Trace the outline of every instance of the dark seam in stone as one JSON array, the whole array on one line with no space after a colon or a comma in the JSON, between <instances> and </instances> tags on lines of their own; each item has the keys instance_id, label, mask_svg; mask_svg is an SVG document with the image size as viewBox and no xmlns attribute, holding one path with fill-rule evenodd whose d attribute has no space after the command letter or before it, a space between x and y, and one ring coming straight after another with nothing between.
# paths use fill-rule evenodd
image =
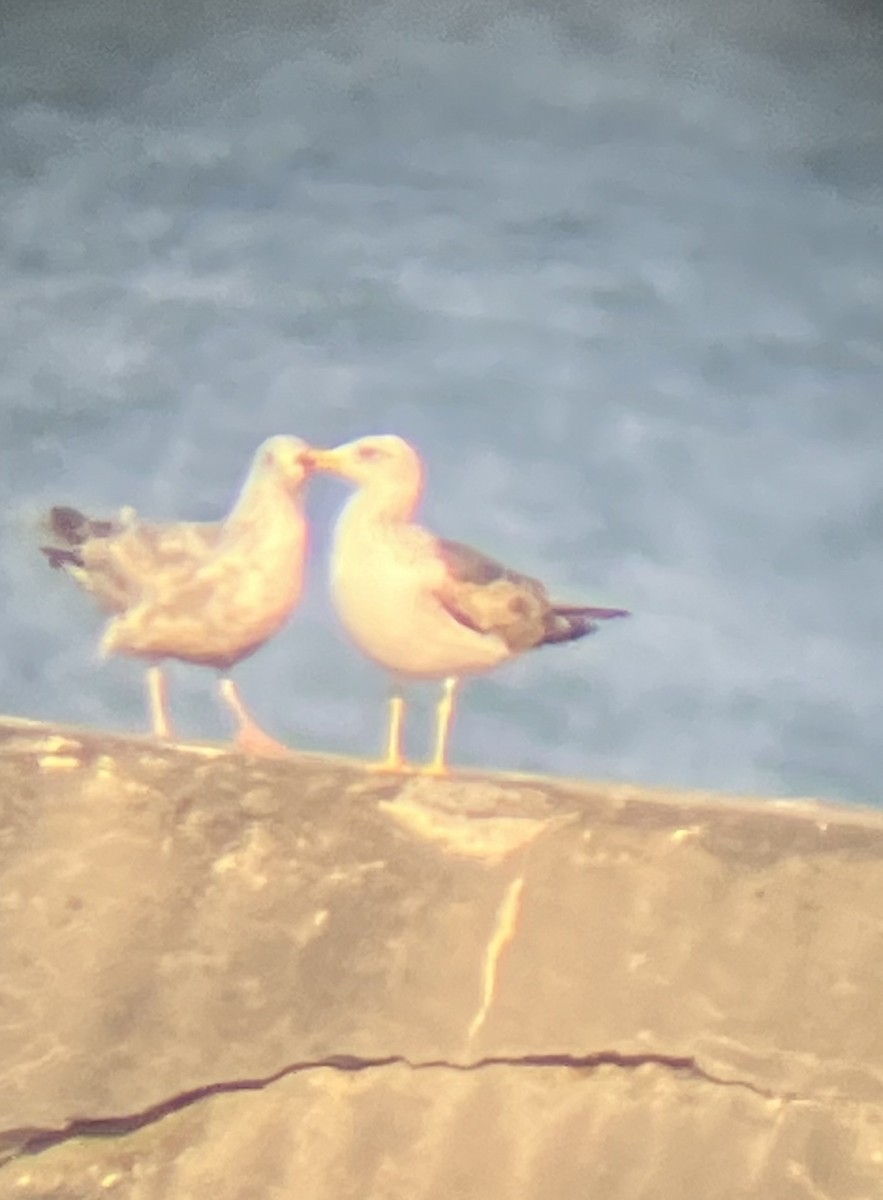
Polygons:
<instances>
[{"instance_id":1,"label":"dark seam in stone","mask_svg":"<svg viewBox=\"0 0 883 1200\"><path fill-rule=\"evenodd\" d=\"M312 1070L328 1069L356 1073L372 1069L399 1065L415 1071L444 1070L467 1073L498 1066L587 1070L603 1066L614 1066L626 1070L653 1065L718 1086L744 1089L764 1098L791 1101L799 1098L793 1093L779 1094L746 1080L717 1077L704 1070L693 1057L646 1053L625 1054L614 1051L602 1051L586 1055L560 1054L527 1055L518 1057L487 1057L470 1062L459 1063L439 1059L413 1062L400 1055L371 1058L342 1055L291 1064L266 1077L213 1083L188 1090L137 1113L114 1117L75 1118L62 1128L23 1128L0 1131L0 1169L21 1157L37 1155L66 1141L77 1138L119 1137L138 1131L198 1102L215 1096L245 1091L259 1091L288 1076Z\"/></svg>"}]
</instances>

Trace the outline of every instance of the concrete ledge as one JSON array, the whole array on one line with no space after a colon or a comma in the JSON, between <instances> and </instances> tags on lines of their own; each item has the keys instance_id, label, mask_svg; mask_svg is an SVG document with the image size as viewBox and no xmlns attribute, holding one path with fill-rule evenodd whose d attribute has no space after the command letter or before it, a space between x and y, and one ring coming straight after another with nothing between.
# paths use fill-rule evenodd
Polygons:
<instances>
[{"instance_id":1,"label":"concrete ledge","mask_svg":"<svg viewBox=\"0 0 883 1200\"><path fill-rule=\"evenodd\" d=\"M0 736L0 1197L252 1198L555 1198L878 1197L883 1186L883 813L800 802L751 801L525 777L470 775L447 781L371 776L351 761L304 755L282 762L247 759L216 747L163 746L142 740L5 719Z\"/></svg>"}]
</instances>

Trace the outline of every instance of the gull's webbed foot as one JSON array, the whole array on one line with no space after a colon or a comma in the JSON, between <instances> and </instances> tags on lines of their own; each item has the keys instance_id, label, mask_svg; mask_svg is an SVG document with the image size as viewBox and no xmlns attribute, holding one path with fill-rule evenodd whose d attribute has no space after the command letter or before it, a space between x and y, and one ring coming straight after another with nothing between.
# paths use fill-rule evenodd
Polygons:
<instances>
[{"instance_id":1,"label":"gull's webbed foot","mask_svg":"<svg viewBox=\"0 0 883 1200\"><path fill-rule=\"evenodd\" d=\"M223 678L219 685L220 695L236 720L238 728L233 744L243 752L260 756L280 758L288 757L291 752L289 748L266 733L254 720L243 703L236 687L231 679Z\"/></svg>"}]
</instances>

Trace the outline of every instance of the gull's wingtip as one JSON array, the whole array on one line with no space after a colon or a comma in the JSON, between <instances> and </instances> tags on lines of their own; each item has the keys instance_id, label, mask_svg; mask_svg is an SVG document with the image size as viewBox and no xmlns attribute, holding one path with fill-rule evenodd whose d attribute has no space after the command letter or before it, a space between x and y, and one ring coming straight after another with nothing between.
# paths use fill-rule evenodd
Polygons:
<instances>
[{"instance_id":1,"label":"gull's wingtip","mask_svg":"<svg viewBox=\"0 0 883 1200\"><path fill-rule=\"evenodd\" d=\"M598 632L598 622L632 615L629 610L592 606L565 606L555 605L551 612L551 620L547 621L546 635L543 640L544 644L553 644L575 640Z\"/></svg>"},{"instance_id":2,"label":"gull's wingtip","mask_svg":"<svg viewBox=\"0 0 883 1200\"><path fill-rule=\"evenodd\" d=\"M80 554L71 549L47 546L41 546L40 550L47 559L51 568L56 569L62 569L66 567L73 567L82 568L84 564Z\"/></svg>"},{"instance_id":3,"label":"gull's wingtip","mask_svg":"<svg viewBox=\"0 0 883 1200\"><path fill-rule=\"evenodd\" d=\"M563 617L573 616L578 617L584 617L590 620L604 620L632 616L631 611L618 608L576 605L564 605L554 604L554 612Z\"/></svg>"},{"instance_id":4,"label":"gull's wingtip","mask_svg":"<svg viewBox=\"0 0 883 1200\"><path fill-rule=\"evenodd\" d=\"M45 524L53 537L69 547L80 546L92 538L108 537L113 533L115 527L112 521L92 519L75 508L68 506L52 506L46 516Z\"/></svg>"}]
</instances>

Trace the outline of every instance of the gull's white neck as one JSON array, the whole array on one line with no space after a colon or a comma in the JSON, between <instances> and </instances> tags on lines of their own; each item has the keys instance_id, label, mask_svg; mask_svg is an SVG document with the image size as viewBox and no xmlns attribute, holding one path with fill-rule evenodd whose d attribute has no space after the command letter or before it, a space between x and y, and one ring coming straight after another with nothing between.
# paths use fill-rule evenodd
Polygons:
<instances>
[{"instance_id":1,"label":"gull's white neck","mask_svg":"<svg viewBox=\"0 0 883 1200\"><path fill-rule=\"evenodd\" d=\"M411 480L392 479L380 477L361 486L346 504L340 519L341 526L366 525L393 526L407 524L413 521L421 499L422 483L421 479Z\"/></svg>"},{"instance_id":2,"label":"gull's white neck","mask_svg":"<svg viewBox=\"0 0 883 1200\"><path fill-rule=\"evenodd\" d=\"M236 502L225 523L226 531L233 537L243 534L257 541L276 544L295 541L305 536L304 501L304 488L293 487L276 471L261 464L254 467L247 478Z\"/></svg>"}]
</instances>

